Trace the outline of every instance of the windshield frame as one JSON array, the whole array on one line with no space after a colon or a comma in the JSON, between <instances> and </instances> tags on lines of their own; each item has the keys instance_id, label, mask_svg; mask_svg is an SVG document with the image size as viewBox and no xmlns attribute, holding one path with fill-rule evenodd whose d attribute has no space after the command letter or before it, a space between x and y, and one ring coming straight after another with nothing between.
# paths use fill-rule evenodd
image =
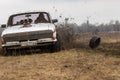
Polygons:
<instances>
[{"instance_id":1,"label":"windshield frame","mask_svg":"<svg viewBox=\"0 0 120 80\"><path fill-rule=\"evenodd\" d=\"M52 23L51 17L50 17L49 13L45 12L29 12L27 13L23 13L11 15L8 20L7 25L8 26L16 26L16 24L13 24L13 18L16 16L22 15L33 14L38 14L43 13L47 14L48 18L48 22L46 23ZM35 24L35 23L34 22L34 24Z\"/></svg>"}]
</instances>

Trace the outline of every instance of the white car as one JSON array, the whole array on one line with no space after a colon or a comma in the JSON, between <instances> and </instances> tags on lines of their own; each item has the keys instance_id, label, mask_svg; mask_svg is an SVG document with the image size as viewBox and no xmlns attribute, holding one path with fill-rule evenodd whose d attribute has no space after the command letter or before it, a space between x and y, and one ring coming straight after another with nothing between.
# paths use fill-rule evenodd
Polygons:
<instances>
[{"instance_id":1,"label":"white car","mask_svg":"<svg viewBox=\"0 0 120 80\"><path fill-rule=\"evenodd\" d=\"M58 36L56 30L56 26L53 24L58 21L57 20L57 19L52 20L49 14L50 13L44 12L30 12L26 13L23 13L11 15L8 20L7 25L2 25L1 27L5 28L1 35L2 42L2 46L4 53L3 53L4 55L9 54L8 51L12 49L16 49L23 48L44 46L47 45L47 46L51 45L50 46L49 48L53 51L60 50L60 42L58 38Z\"/></svg>"}]
</instances>

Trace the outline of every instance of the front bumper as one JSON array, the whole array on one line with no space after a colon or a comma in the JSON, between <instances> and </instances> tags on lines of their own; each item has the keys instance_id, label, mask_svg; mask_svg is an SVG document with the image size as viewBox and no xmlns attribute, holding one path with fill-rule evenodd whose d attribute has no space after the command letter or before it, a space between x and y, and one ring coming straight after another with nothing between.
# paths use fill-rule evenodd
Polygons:
<instances>
[{"instance_id":1,"label":"front bumper","mask_svg":"<svg viewBox=\"0 0 120 80\"><path fill-rule=\"evenodd\" d=\"M54 44L57 40L57 39L54 40L50 38L46 38L44 39L40 39L32 41L25 41L21 42L17 41L11 42L6 42L6 44L2 44L2 47L5 48L13 49L14 48L21 48L30 47L41 46L50 45Z\"/></svg>"}]
</instances>

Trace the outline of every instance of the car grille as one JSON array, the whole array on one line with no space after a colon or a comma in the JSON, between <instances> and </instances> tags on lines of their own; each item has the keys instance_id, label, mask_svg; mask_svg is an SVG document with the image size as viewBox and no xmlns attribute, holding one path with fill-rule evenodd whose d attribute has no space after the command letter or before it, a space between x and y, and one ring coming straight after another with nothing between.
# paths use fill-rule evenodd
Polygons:
<instances>
[{"instance_id":1,"label":"car grille","mask_svg":"<svg viewBox=\"0 0 120 80\"><path fill-rule=\"evenodd\" d=\"M11 34L7 34L3 36L4 41L6 42L19 41L33 40L35 40L45 38L52 38L53 34L54 33L50 30L44 30L46 31L41 31L27 32L21 33Z\"/></svg>"}]
</instances>

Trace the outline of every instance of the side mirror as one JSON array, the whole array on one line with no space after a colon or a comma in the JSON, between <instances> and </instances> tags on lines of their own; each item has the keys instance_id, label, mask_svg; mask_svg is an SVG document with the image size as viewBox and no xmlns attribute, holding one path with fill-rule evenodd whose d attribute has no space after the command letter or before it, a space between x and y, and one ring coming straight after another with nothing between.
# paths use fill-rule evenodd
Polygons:
<instances>
[{"instance_id":1,"label":"side mirror","mask_svg":"<svg viewBox=\"0 0 120 80\"><path fill-rule=\"evenodd\" d=\"M2 28L6 28L6 24L2 24L1 27Z\"/></svg>"},{"instance_id":2,"label":"side mirror","mask_svg":"<svg viewBox=\"0 0 120 80\"><path fill-rule=\"evenodd\" d=\"M59 22L58 21L57 19L53 19L52 22L53 23Z\"/></svg>"}]
</instances>

